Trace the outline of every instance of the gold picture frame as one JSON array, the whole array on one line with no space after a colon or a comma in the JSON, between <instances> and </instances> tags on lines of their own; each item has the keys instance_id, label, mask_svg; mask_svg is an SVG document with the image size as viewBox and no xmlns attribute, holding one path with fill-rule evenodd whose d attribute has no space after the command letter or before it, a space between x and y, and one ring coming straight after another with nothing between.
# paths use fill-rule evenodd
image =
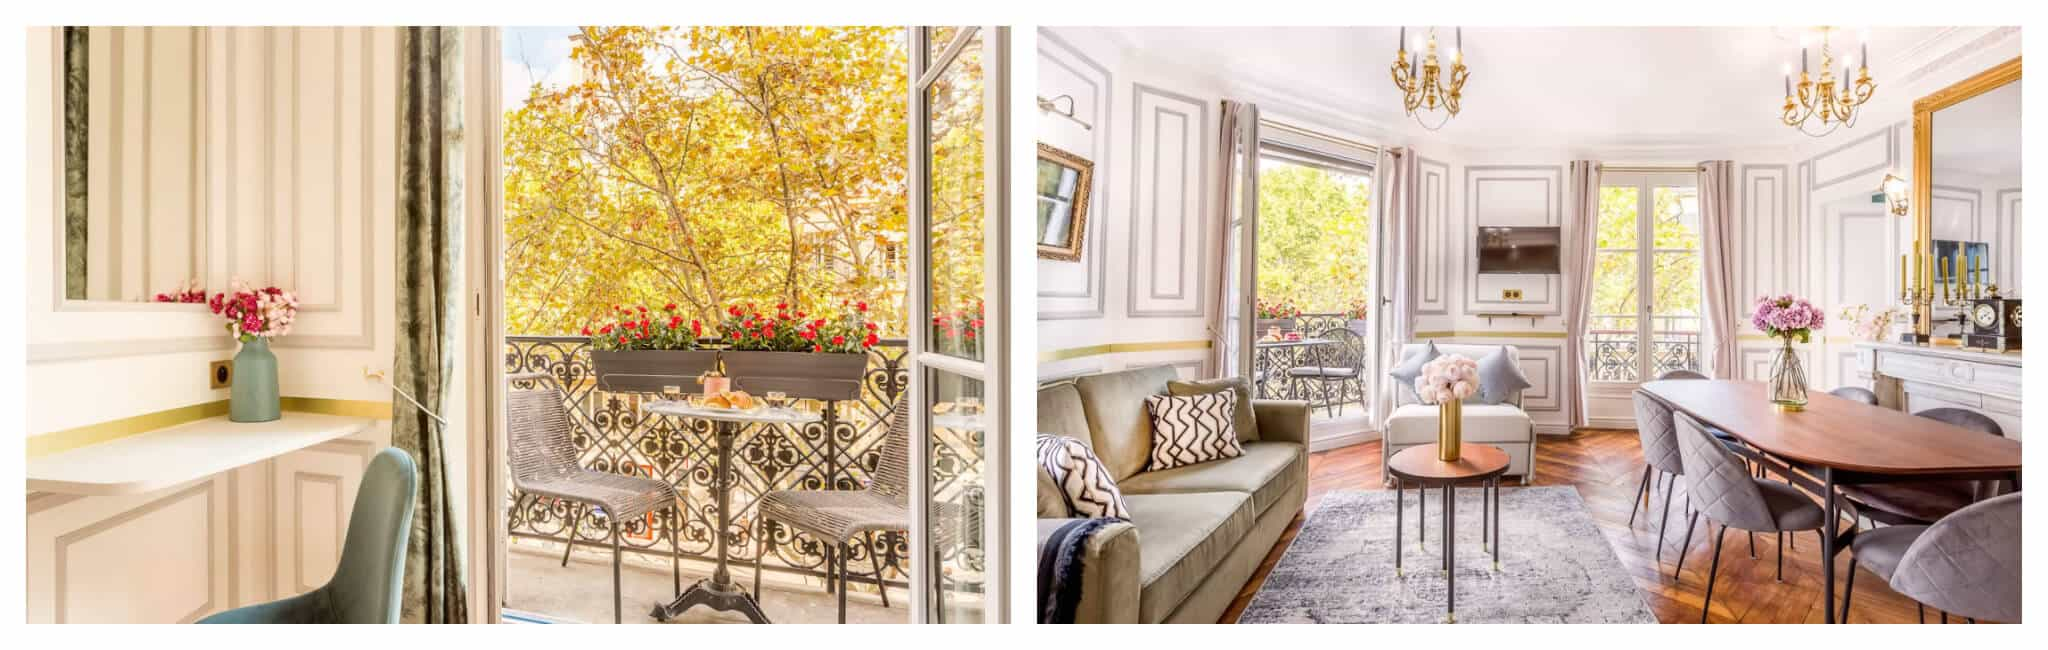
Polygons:
<instances>
[{"instance_id":1,"label":"gold picture frame","mask_svg":"<svg viewBox=\"0 0 2048 650\"><path fill-rule=\"evenodd\" d=\"M1038 225L1035 237L1038 258L1072 262L1080 260L1084 247L1092 190L1093 163L1085 158L1041 142L1038 146L1038 163L1035 170L1034 211ZM1066 187L1072 194L1061 194L1061 187Z\"/></svg>"},{"instance_id":2,"label":"gold picture frame","mask_svg":"<svg viewBox=\"0 0 2048 650\"><path fill-rule=\"evenodd\" d=\"M1916 256L1932 256L1935 237L1932 225L1934 113L2019 80L2022 75L2022 57L2015 57L1917 100L1913 104L1913 150L1912 209L1916 248L1912 253ZM1931 333L1933 325L1933 306L1930 301L1917 300L1912 302L1914 331L1924 337ZM1933 282L1923 274L1917 274L1909 282L1921 296L1932 296Z\"/></svg>"}]
</instances>

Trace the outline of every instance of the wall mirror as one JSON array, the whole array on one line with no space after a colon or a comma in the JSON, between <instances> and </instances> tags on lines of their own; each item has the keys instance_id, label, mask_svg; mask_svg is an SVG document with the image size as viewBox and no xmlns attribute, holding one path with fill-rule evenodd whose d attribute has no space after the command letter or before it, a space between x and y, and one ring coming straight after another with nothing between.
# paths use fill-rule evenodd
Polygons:
<instances>
[{"instance_id":1,"label":"wall mirror","mask_svg":"<svg viewBox=\"0 0 2048 650\"><path fill-rule=\"evenodd\" d=\"M1092 183L1092 162L1076 155L1040 142L1036 172L1037 252L1039 258L1078 262L1083 249Z\"/></svg>"},{"instance_id":2,"label":"wall mirror","mask_svg":"<svg viewBox=\"0 0 2048 650\"><path fill-rule=\"evenodd\" d=\"M1932 296L1914 309L1926 317L1927 331L1939 342L1963 329L1957 317L1972 298L1989 297L1994 288L2001 297L2021 298L2021 146L2021 61L2017 57L1917 101L1914 112L1914 185L1912 209L1916 218L1914 252L1921 257L1916 266L1928 267L1914 283Z\"/></svg>"},{"instance_id":3,"label":"wall mirror","mask_svg":"<svg viewBox=\"0 0 2048 650\"><path fill-rule=\"evenodd\" d=\"M57 289L60 306L192 302L207 291L207 173L205 139L208 103L206 29L193 27L63 27L56 64L61 66L62 164Z\"/></svg>"}]
</instances>

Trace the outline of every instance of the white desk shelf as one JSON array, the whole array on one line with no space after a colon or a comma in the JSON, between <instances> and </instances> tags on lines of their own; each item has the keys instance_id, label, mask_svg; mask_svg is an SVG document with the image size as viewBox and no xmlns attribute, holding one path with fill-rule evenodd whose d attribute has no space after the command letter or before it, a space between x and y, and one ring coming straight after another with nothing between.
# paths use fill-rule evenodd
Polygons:
<instances>
[{"instance_id":1,"label":"white desk shelf","mask_svg":"<svg viewBox=\"0 0 2048 650\"><path fill-rule=\"evenodd\" d=\"M371 428L372 419L286 412L280 420L262 423L235 423L222 416L130 436L27 460L27 491L94 496L137 494L193 480L360 433Z\"/></svg>"}]
</instances>

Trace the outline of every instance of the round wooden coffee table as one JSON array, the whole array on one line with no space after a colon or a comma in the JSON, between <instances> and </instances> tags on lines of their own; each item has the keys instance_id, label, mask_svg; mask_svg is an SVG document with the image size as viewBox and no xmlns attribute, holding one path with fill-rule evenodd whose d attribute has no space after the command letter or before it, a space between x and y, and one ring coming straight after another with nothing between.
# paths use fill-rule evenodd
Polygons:
<instances>
[{"instance_id":1,"label":"round wooden coffee table","mask_svg":"<svg viewBox=\"0 0 2048 650\"><path fill-rule=\"evenodd\" d=\"M1442 531L1442 571L1447 580L1447 622L1455 623L1455 515L1456 511L1455 490L1456 483L1478 481L1483 489L1481 546L1490 550L1494 570L1499 570L1499 482L1509 464L1509 456L1499 448L1487 445L1461 444L1459 461L1445 462L1438 459L1438 445L1433 443L1405 449L1396 453L1388 460L1387 469L1393 478L1396 495L1396 536L1394 542L1397 577L1402 576L1403 489L1412 482L1417 488L1418 514L1418 545L1424 543L1426 536L1424 491L1432 487L1441 487Z\"/></svg>"}]
</instances>

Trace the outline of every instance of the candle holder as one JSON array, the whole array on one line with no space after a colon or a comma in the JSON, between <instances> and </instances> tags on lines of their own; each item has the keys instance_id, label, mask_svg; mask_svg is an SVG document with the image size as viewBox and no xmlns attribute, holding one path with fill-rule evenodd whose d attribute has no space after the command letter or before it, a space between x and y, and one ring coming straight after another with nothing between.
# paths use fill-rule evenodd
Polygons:
<instances>
[{"instance_id":1,"label":"candle holder","mask_svg":"<svg viewBox=\"0 0 2048 650\"><path fill-rule=\"evenodd\" d=\"M1926 321L1926 312L1921 309L1930 307L1935 298L1933 288L1907 287L1900 292L1900 300L1914 311L1913 328L1901 333L1899 339L1901 343L1916 345L1927 345L1931 343L1931 337L1927 330L1931 329Z\"/></svg>"}]
</instances>

